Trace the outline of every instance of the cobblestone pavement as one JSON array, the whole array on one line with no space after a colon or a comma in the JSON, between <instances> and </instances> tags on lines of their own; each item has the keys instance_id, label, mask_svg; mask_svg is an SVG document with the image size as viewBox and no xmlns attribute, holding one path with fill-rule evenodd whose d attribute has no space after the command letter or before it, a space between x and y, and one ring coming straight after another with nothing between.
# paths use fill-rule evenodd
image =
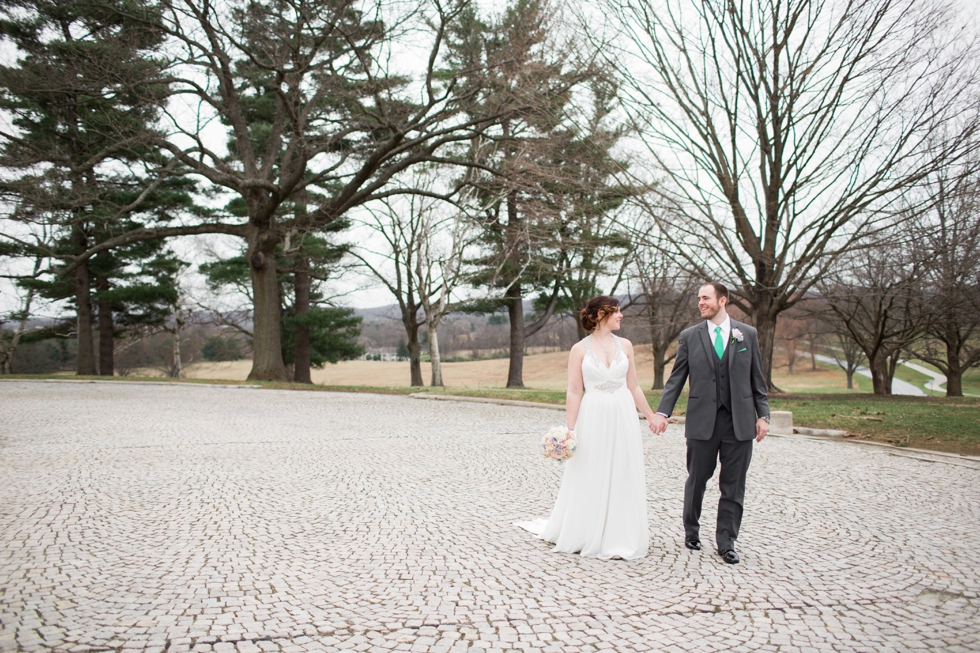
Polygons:
<instances>
[{"instance_id":1,"label":"cobblestone pavement","mask_svg":"<svg viewBox=\"0 0 980 653\"><path fill-rule=\"evenodd\" d=\"M885 449L798 438L771 438L757 448L749 478L739 566L727 566L710 551L691 553L683 547L681 523L684 447L679 426L661 438L644 435L652 553L641 561L602 561L555 553L511 523L549 513L561 470L540 456L535 445L542 432L562 419L556 410L417 400L405 397L158 385L8 382L0 386L0 649L28 650L256 653L260 651L597 651L850 651L980 651L980 468L969 460L898 455ZM706 498L706 531L714 522L714 488Z\"/></svg>"}]
</instances>

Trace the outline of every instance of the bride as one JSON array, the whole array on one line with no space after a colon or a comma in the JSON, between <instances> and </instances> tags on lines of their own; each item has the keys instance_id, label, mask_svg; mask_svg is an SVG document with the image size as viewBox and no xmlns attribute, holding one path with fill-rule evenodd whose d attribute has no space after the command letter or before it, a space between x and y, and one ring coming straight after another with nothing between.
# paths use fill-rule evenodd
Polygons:
<instances>
[{"instance_id":1,"label":"bride","mask_svg":"<svg viewBox=\"0 0 980 653\"><path fill-rule=\"evenodd\" d=\"M652 423L653 412L637 382L633 348L628 340L615 336L612 332L619 329L623 317L617 299L607 296L599 296L590 300L581 313L582 326L591 334L571 348L568 366L568 386L566 400L568 429L575 431L578 447L574 456L566 462L558 497L549 520L541 519L519 525L555 545L555 551L602 558L636 559L646 555L648 547L647 511L642 439L636 408Z\"/></svg>"}]
</instances>

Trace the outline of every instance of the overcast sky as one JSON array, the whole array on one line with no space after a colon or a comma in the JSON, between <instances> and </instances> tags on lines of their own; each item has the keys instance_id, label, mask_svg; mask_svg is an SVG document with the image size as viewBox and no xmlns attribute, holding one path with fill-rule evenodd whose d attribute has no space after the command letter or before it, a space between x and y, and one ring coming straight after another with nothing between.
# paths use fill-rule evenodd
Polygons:
<instances>
[{"instance_id":1,"label":"overcast sky","mask_svg":"<svg viewBox=\"0 0 980 653\"><path fill-rule=\"evenodd\" d=\"M387 291L363 275L356 273L349 273L342 279L334 283L333 292L341 296L341 304L362 308L391 304L393 300ZM182 259L193 263L192 268L208 259L209 252L216 252L224 257L241 251L242 241L233 237L221 236L204 236L172 240L172 247ZM0 279L0 312L6 313L19 307L16 293L8 281ZM963 9L964 24L973 25L979 10L977 0L953 0ZM504 0L478 0L484 11L501 11L507 5ZM201 279L193 270L184 279L195 295L201 291ZM8 45L0 46L0 59L7 63L11 62L13 53ZM214 125L215 132L213 138L223 145L224 138L220 125ZM1 262L0 272L10 271L7 262ZM358 238L359 234L346 234L351 238Z\"/></svg>"}]
</instances>

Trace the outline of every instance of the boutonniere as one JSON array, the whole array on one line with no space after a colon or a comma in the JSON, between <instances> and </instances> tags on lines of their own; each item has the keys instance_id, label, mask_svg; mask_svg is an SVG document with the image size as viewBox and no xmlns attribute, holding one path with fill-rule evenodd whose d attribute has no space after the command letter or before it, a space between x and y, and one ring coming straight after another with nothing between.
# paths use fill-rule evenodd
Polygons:
<instances>
[{"instance_id":1,"label":"boutonniere","mask_svg":"<svg viewBox=\"0 0 980 653\"><path fill-rule=\"evenodd\" d=\"M743 342L744 336L738 328L734 328L731 333L732 341Z\"/></svg>"}]
</instances>

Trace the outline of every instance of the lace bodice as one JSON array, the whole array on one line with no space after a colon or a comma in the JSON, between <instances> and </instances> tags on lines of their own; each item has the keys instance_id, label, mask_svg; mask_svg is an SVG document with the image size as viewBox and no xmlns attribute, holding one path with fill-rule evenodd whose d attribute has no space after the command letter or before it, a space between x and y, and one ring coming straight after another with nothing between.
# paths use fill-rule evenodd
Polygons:
<instances>
[{"instance_id":1,"label":"lace bodice","mask_svg":"<svg viewBox=\"0 0 980 653\"><path fill-rule=\"evenodd\" d=\"M588 335L583 341L586 352L582 365L582 370L585 392L598 391L611 393L626 387L626 376L628 369L628 360L622 349L620 339L614 335L615 349L613 359L608 368L603 363L596 354L592 345L592 336Z\"/></svg>"}]
</instances>

